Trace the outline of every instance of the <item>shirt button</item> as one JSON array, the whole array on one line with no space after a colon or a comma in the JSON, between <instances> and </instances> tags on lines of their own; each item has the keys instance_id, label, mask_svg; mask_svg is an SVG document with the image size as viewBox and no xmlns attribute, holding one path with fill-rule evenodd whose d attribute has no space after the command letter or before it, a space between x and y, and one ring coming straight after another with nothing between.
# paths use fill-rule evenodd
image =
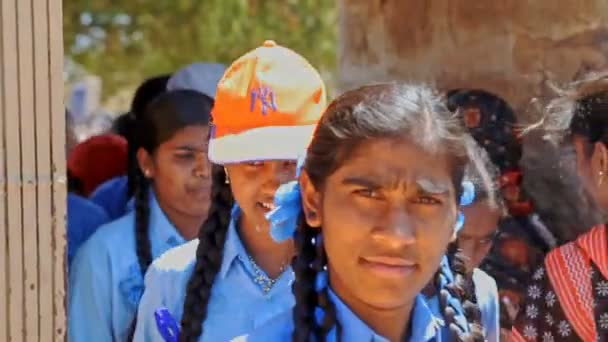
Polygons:
<instances>
[{"instance_id":1,"label":"shirt button","mask_svg":"<svg viewBox=\"0 0 608 342\"><path fill-rule=\"evenodd\" d=\"M174 247L178 245L178 242L176 238L172 236L173 237L171 237L167 240L167 244L170 246Z\"/></svg>"}]
</instances>

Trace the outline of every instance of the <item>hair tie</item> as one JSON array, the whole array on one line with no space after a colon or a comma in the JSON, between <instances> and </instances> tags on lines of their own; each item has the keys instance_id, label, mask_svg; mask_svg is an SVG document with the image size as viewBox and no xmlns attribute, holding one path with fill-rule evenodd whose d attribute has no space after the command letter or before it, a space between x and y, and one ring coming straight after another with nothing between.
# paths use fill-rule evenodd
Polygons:
<instances>
[{"instance_id":1,"label":"hair tie","mask_svg":"<svg viewBox=\"0 0 608 342\"><path fill-rule=\"evenodd\" d=\"M274 199L275 208L266 214L265 216L270 223L270 233L272 238L277 242L281 242L293 237L297 226L297 221L302 209L300 184L298 180L305 161L306 155L304 154L298 158L296 170L296 180L281 185L276 191Z\"/></svg>"},{"instance_id":2,"label":"hair tie","mask_svg":"<svg viewBox=\"0 0 608 342\"><path fill-rule=\"evenodd\" d=\"M315 279L315 289L318 293L324 289L328 286L328 278L327 271L323 270L323 271L318 272Z\"/></svg>"},{"instance_id":3,"label":"hair tie","mask_svg":"<svg viewBox=\"0 0 608 342\"><path fill-rule=\"evenodd\" d=\"M463 191L460 197L460 206L467 206L473 203L475 199L475 185L470 181L463 181L462 183L462 187Z\"/></svg>"}]
</instances>

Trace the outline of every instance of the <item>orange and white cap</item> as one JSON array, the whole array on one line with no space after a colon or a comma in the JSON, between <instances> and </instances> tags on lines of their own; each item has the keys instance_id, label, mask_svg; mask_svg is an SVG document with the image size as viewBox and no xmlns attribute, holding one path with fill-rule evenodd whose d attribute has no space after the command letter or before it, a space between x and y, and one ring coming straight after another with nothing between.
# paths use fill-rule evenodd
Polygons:
<instances>
[{"instance_id":1,"label":"orange and white cap","mask_svg":"<svg viewBox=\"0 0 608 342\"><path fill-rule=\"evenodd\" d=\"M225 72L218 85L212 116L212 130L209 146L209 159L215 164L223 164L262 160L295 160L304 152L310 141L317 123L326 107L326 92L324 84L318 72L300 55L269 40L262 45L239 58Z\"/></svg>"}]
</instances>

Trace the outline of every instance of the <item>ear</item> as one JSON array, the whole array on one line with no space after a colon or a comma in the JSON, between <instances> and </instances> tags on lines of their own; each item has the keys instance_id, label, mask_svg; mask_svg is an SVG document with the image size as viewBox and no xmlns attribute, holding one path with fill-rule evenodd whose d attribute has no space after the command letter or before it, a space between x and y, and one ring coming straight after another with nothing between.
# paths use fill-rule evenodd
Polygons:
<instances>
[{"instance_id":1,"label":"ear","mask_svg":"<svg viewBox=\"0 0 608 342\"><path fill-rule=\"evenodd\" d=\"M151 155L143 148L139 148L136 155L139 167L142 172L146 178L154 178L155 174L155 170L153 160Z\"/></svg>"},{"instance_id":2,"label":"ear","mask_svg":"<svg viewBox=\"0 0 608 342\"><path fill-rule=\"evenodd\" d=\"M310 227L321 227L322 223L322 207L321 194L312 183L306 171L303 170L299 180L301 190L302 204L306 221Z\"/></svg>"}]
</instances>

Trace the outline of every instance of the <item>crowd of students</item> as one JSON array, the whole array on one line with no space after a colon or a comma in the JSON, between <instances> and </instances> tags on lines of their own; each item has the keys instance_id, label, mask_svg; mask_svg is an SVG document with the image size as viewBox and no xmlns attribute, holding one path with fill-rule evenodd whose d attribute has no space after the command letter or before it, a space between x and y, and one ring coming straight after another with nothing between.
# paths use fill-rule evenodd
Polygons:
<instances>
[{"instance_id":1,"label":"crowd of students","mask_svg":"<svg viewBox=\"0 0 608 342\"><path fill-rule=\"evenodd\" d=\"M537 196L524 186L522 134L538 132L556 149L571 149L577 172L577 192L601 213L608 200L608 75L598 73L578 82L544 108L542 120L528 127L518 124L514 110L496 95L478 89L458 89L443 93L421 83L375 83L346 91L328 104L325 86L318 72L302 56L269 40L228 65L195 63L173 73L148 79L137 89L129 112L117 118L111 132L90 138L69 150L68 241L68 337L70 341L501 341L608 341L608 237L601 220L567 240L535 211ZM556 165L543 171L558 173Z\"/></svg>"}]
</instances>

